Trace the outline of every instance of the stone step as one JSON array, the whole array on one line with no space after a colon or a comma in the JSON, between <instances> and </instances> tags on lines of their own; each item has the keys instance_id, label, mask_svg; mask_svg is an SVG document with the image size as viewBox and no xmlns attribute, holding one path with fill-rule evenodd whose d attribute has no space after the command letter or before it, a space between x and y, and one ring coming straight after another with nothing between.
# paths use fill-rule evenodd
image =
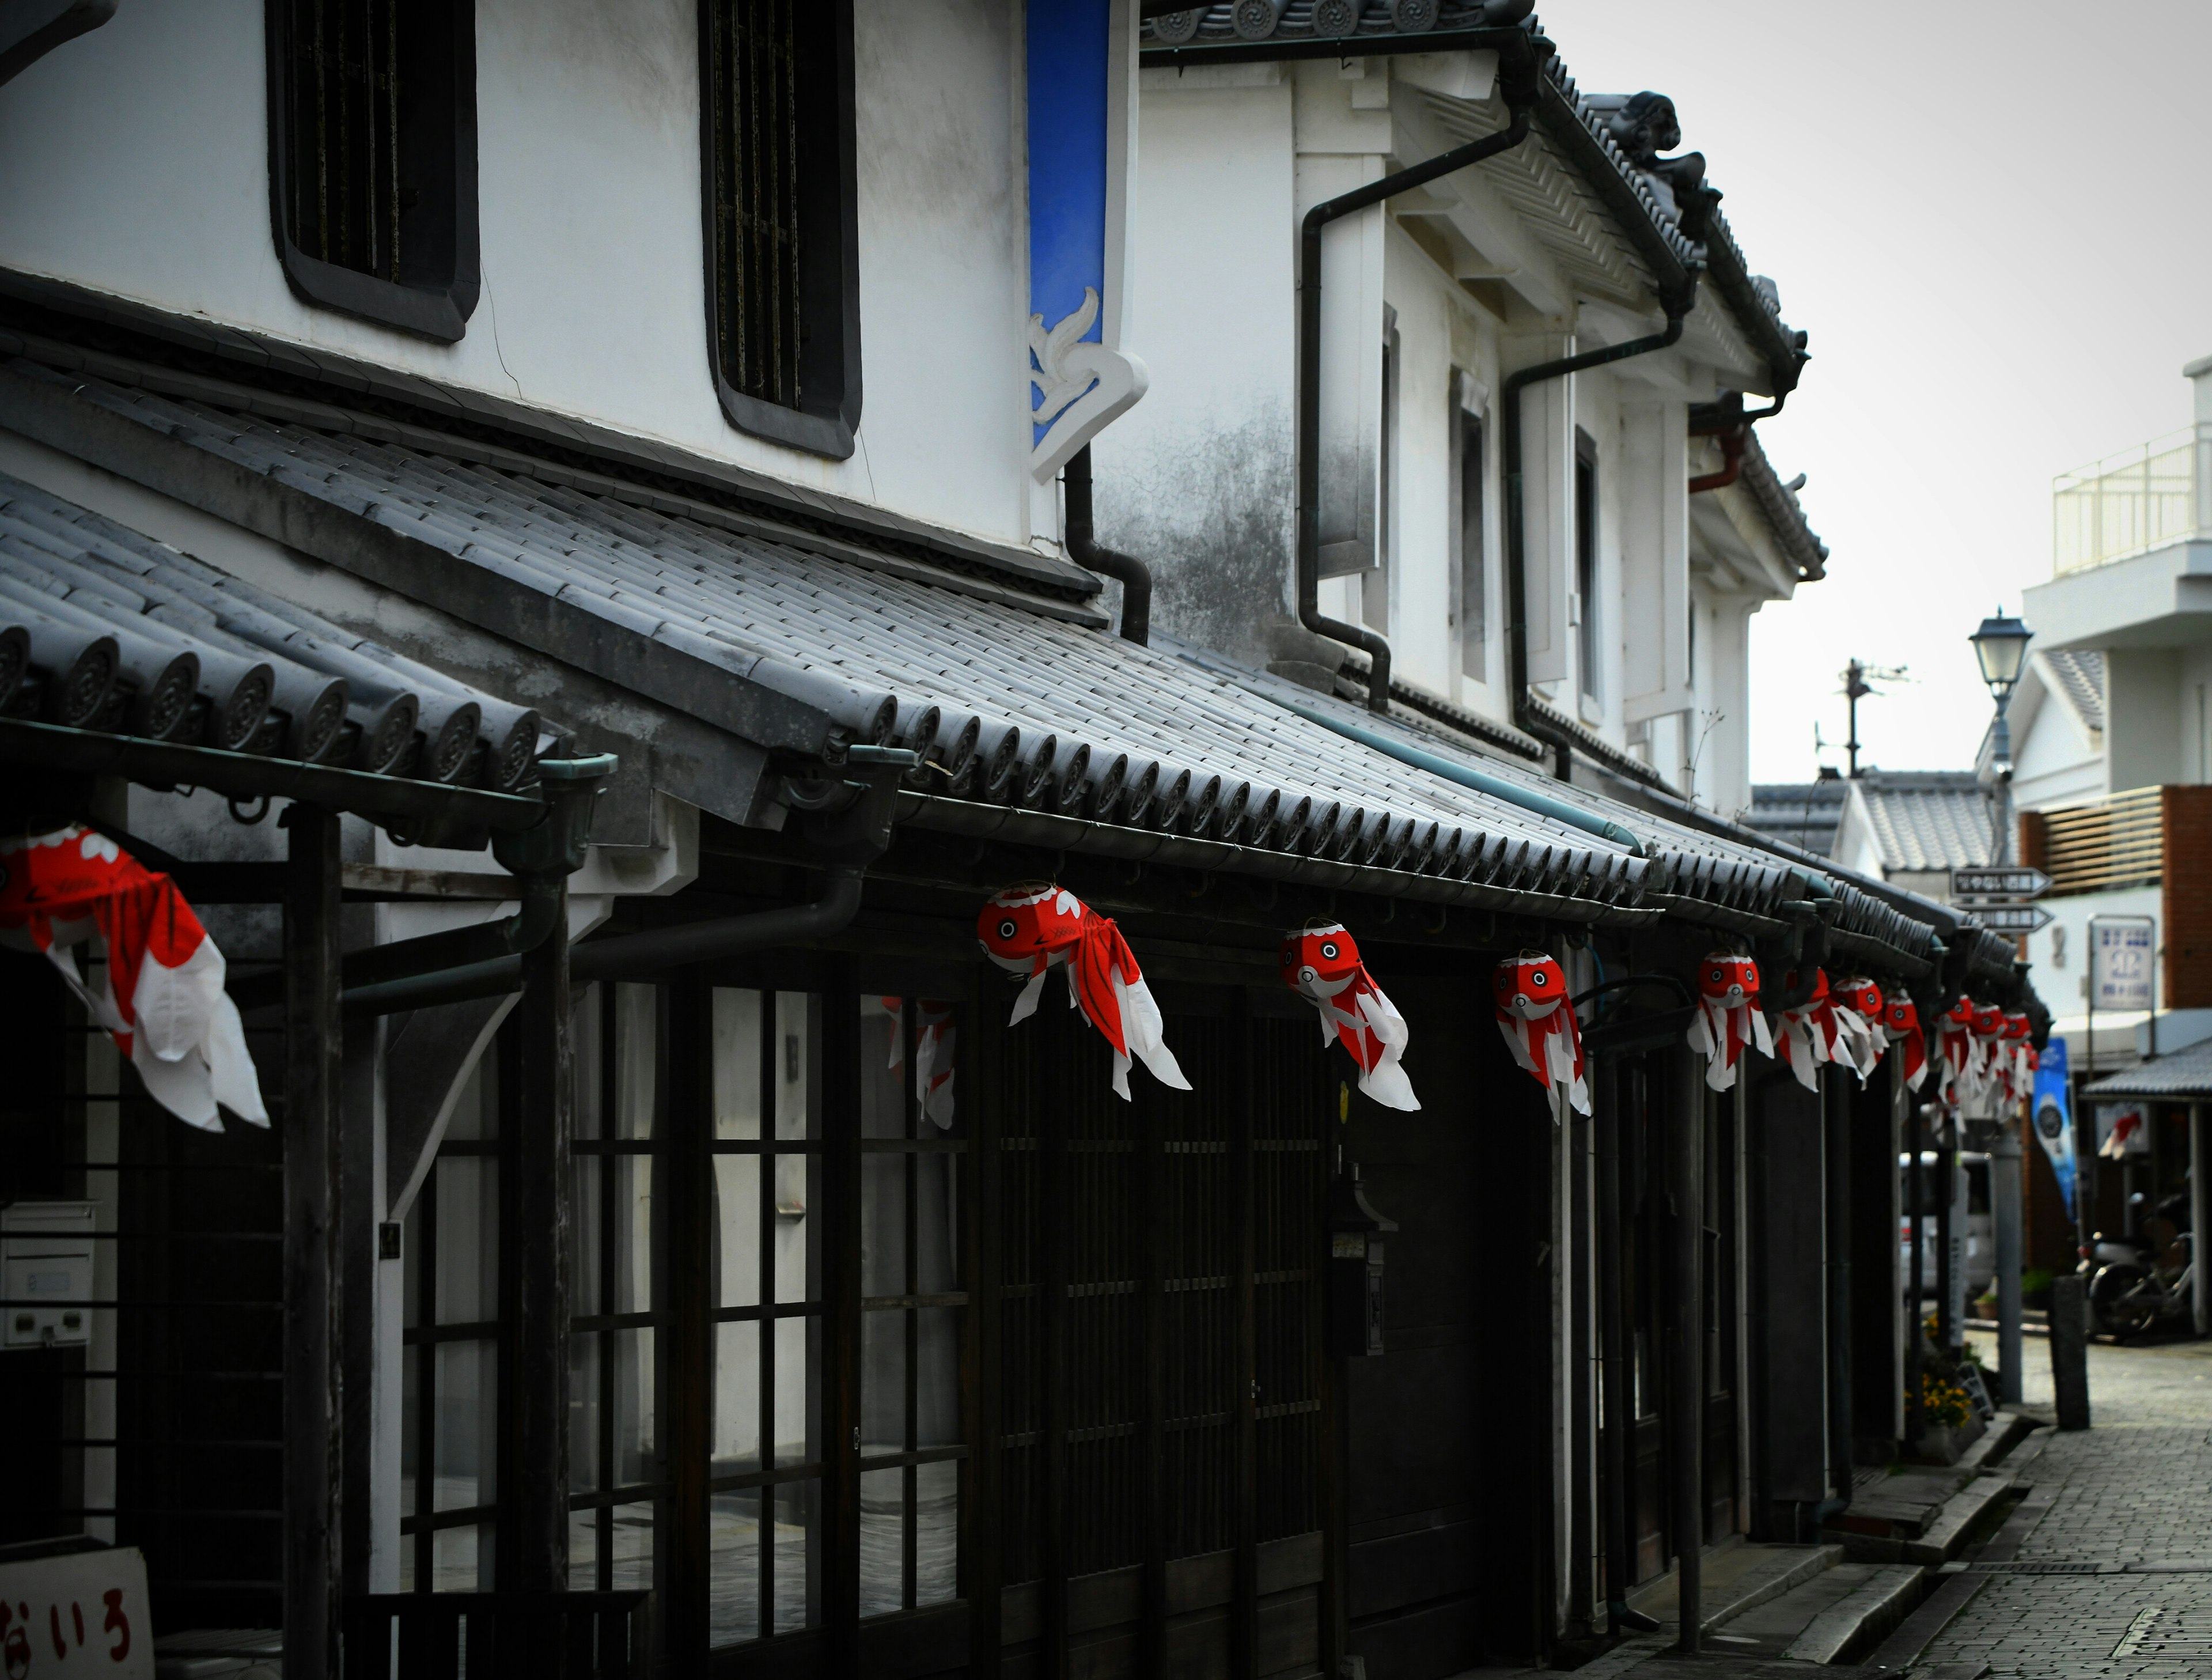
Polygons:
<instances>
[{"instance_id":1,"label":"stone step","mask_svg":"<svg viewBox=\"0 0 2212 1680\"><path fill-rule=\"evenodd\" d=\"M1708 1552L1702 1561L1701 1627L1708 1631L1719 1628L1735 1616L1780 1596L1844 1561L1840 1545L1791 1545L1741 1543ZM1630 1593L1630 1607L1668 1625L1679 1626L1676 1576L1671 1573Z\"/></svg>"},{"instance_id":2,"label":"stone step","mask_svg":"<svg viewBox=\"0 0 2212 1680\"><path fill-rule=\"evenodd\" d=\"M1707 1635L1707 1649L1714 1654L1831 1665L1871 1648L1917 1604L1925 1572L1917 1566L1844 1562L1832 1567L1773 1598L1741 1613Z\"/></svg>"},{"instance_id":3,"label":"stone step","mask_svg":"<svg viewBox=\"0 0 2212 1680\"><path fill-rule=\"evenodd\" d=\"M1938 1566L1958 1554L1972 1526L2013 1489L2011 1477L1997 1474L1980 1476L1946 1500L1934 1521L1918 1538L1905 1541L1901 1553L1904 1562Z\"/></svg>"},{"instance_id":4,"label":"stone step","mask_svg":"<svg viewBox=\"0 0 2212 1680\"><path fill-rule=\"evenodd\" d=\"M2036 1421L2016 1412L2001 1409L1994 1415L1986 1433L1963 1453L1956 1468L1960 1471L1979 1475L2006 1458L2011 1449L2037 1427Z\"/></svg>"}]
</instances>

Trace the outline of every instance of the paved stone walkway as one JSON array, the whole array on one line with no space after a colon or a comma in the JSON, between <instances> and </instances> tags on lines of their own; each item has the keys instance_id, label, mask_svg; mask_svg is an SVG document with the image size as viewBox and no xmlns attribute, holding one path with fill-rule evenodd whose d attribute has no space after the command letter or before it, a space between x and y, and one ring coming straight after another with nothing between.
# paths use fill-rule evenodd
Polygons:
<instances>
[{"instance_id":1,"label":"paved stone walkway","mask_svg":"<svg viewBox=\"0 0 2212 1680\"><path fill-rule=\"evenodd\" d=\"M2178 1342L2132 1348L2091 1345L2091 1431L2039 1435L2042 1450L2023 1473L2049 1511L2021 1541L2010 1567L1994 1566L1992 1577L1925 1653L1922 1664L1987 1662L1993 1680L2166 1679L2212 1673L2212 1343ZM2029 1342L2026 1401L2032 1409L2051 1405L2048 1360Z\"/></svg>"},{"instance_id":2,"label":"paved stone walkway","mask_svg":"<svg viewBox=\"0 0 2212 1680\"><path fill-rule=\"evenodd\" d=\"M2033 1490L2009 1533L2026 1528L2006 1561L1990 1561L1984 1585L1908 1671L1913 1680L1988 1672L1991 1680L2177 1680L2212 1675L2212 1342L2171 1342L2130 1348L2093 1343L2089 1351L2093 1429L2075 1433L2039 1430L1998 1470L2015 1465ZM1717 1653L1684 1662L1645 1638L1631 1640L1580 1671L1595 1680L1783 1680L1814 1672L1810 1665L1734 1660ZM2048 1415L2053 1406L2046 1343L2027 1342L2025 1407ZM1839 1677L1875 1673L1854 1665L1821 1671ZM1984 1358L1995 1361L1994 1336L1979 1338Z\"/></svg>"}]
</instances>

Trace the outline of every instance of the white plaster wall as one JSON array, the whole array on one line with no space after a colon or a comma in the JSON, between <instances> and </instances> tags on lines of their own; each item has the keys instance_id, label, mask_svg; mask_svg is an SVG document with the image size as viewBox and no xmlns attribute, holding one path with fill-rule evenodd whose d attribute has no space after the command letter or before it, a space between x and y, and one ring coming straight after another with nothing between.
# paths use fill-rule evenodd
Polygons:
<instances>
[{"instance_id":1,"label":"white plaster wall","mask_svg":"<svg viewBox=\"0 0 2212 1680\"><path fill-rule=\"evenodd\" d=\"M1259 663L1267 659L1263 619L1291 612L1294 478L1295 219L1291 90L1273 64L1141 74L1132 340L1152 374L1146 398L1093 441L1094 496L1101 539L1145 558L1154 572L1153 623L1163 630Z\"/></svg>"},{"instance_id":2,"label":"white plaster wall","mask_svg":"<svg viewBox=\"0 0 2212 1680\"><path fill-rule=\"evenodd\" d=\"M1014 0L857 0L856 39L864 414L854 457L837 464L745 436L723 419L711 387L705 336L695 7L684 0L481 0L477 7L479 192L484 293L461 343L443 347L299 301L285 285L270 234L262 6L253 0L125 5L112 21L0 89L0 264L577 415L927 520L1010 540L1026 537L1024 189L1019 172L1018 29Z\"/></svg>"},{"instance_id":3,"label":"white plaster wall","mask_svg":"<svg viewBox=\"0 0 2212 1680\"><path fill-rule=\"evenodd\" d=\"M2108 790L2115 792L2184 780L2180 705L2181 660L2175 649L2137 648L2108 653L2106 662L2106 754Z\"/></svg>"},{"instance_id":4,"label":"white plaster wall","mask_svg":"<svg viewBox=\"0 0 2212 1680\"><path fill-rule=\"evenodd\" d=\"M2162 889L2154 886L2111 892L2043 898L2039 903L2054 919L2049 926L2027 937L2027 956L2033 967L2033 979L2039 993L2057 1018L2080 1017L2087 1008L2087 924L2092 916L2161 916ZM2157 933L2162 952L2165 930L2161 923Z\"/></svg>"}]
</instances>

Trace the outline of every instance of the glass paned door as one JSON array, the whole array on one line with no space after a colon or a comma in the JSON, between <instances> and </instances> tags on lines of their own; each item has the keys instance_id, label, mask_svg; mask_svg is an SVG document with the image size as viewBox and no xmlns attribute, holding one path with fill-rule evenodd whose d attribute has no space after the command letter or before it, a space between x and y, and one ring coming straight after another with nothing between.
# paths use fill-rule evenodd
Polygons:
<instances>
[{"instance_id":1,"label":"glass paned door","mask_svg":"<svg viewBox=\"0 0 2212 1680\"><path fill-rule=\"evenodd\" d=\"M959 1012L950 1000L865 995L860 1000L860 1058L861 1295L859 1607L862 1618L948 1602L959 1595L958 1541L965 1491L961 1369L969 1298L962 1266L968 1141L953 1078Z\"/></svg>"},{"instance_id":2,"label":"glass paned door","mask_svg":"<svg viewBox=\"0 0 2212 1680\"><path fill-rule=\"evenodd\" d=\"M818 1002L808 994L716 987L709 996L711 1214L708 1225L712 1399L708 1579L710 1644L722 1647L819 1626L823 1613L822 1374L825 1330L823 1228Z\"/></svg>"}]
</instances>

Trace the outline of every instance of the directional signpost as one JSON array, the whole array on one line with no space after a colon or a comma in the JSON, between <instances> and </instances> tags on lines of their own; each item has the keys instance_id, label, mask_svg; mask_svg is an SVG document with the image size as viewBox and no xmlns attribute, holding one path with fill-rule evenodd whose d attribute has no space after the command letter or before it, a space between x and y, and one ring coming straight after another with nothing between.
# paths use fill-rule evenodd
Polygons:
<instances>
[{"instance_id":1,"label":"directional signpost","mask_svg":"<svg viewBox=\"0 0 2212 1680\"><path fill-rule=\"evenodd\" d=\"M1954 907L1972 911L1990 931L2023 936L2039 930L2054 920L2050 913L2032 903L2049 889L2051 880L2040 869L2021 866L1956 867L1950 871L1950 899Z\"/></svg>"}]
</instances>

